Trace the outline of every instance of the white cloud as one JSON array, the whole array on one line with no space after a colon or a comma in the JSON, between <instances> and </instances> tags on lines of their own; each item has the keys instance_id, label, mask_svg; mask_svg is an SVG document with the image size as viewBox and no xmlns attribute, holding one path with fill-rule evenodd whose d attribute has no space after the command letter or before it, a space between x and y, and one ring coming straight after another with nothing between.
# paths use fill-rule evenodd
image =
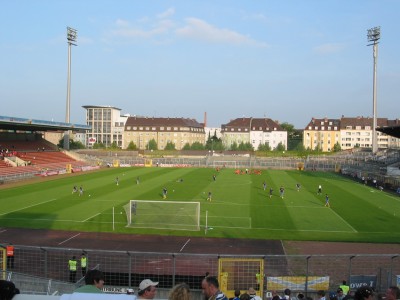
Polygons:
<instances>
[{"instance_id":1,"label":"white cloud","mask_svg":"<svg viewBox=\"0 0 400 300\"><path fill-rule=\"evenodd\" d=\"M268 45L266 43L260 42L254 40L249 37L229 29L224 29L218 28L200 19L194 18L186 18L186 26L177 29L176 32L177 35L183 37L196 39L208 42L217 43L223 43L239 45L249 45L265 47Z\"/></svg>"},{"instance_id":2,"label":"white cloud","mask_svg":"<svg viewBox=\"0 0 400 300\"><path fill-rule=\"evenodd\" d=\"M157 15L157 18L162 19L167 18L175 14L175 10L174 8L170 8L165 11Z\"/></svg>"},{"instance_id":3,"label":"white cloud","mask_svg":"<svg viewBox=\"0 0 400 300\"><path fill-rule=\"evenodd\" d=\"M315 47L313 48L313 52L323 55L326 54L336 53L341 51L344 49L344 45L343 44L327 43L328 44L323 44Z\"/></svg>"},{"instance_id":4,"label":"white cloud","mask_svg":"<svg viewBox=\"0 0 400 300\"><path fill-rule=\"evenodd\" d=\"M117 19L115 22L115 24L119 27L126 27L130 26L130 25L129 21L124 20L120 19Z\"/></svg>"}]
</instances>

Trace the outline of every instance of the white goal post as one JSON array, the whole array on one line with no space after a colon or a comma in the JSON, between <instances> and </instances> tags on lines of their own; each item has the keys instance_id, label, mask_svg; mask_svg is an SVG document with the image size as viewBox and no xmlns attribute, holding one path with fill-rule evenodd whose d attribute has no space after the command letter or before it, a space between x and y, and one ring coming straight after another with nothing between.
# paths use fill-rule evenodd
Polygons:
<instances>
[{"instance_id":1,"label":"white goal post","mask_svg":"<svg viewBox=\"0 0 400 300\"><path fill-rule=\"evenodd\" d=\"M128 204L124 205L127 218L127 227L136 228L142 228L165 229L177 230L200 231L200 202L169 201L167 200L162 201L150 200L130 200Z\"/></svg>"}]
</instances>

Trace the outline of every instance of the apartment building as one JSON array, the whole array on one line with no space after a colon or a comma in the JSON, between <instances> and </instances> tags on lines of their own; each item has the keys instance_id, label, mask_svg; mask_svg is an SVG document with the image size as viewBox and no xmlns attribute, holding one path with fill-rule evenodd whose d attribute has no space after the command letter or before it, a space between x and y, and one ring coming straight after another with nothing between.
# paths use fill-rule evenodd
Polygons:
<instances>
[{"instance_id":1,"label":"apartment building","mask_svg":"<svg viewBox=\"0 0 400 300\"><path fill-rule=\"evenodd\" d=\"M109 106L103 106L87 105L82 107L86 109L86 124L91 126L91 130L87 131L86 137L87 139L87 144L89 147L96 143L101 143L108 147L115 142L118 147L124 148L123 140L123 136L125 123L128 117L126 116L121 116L121 109L115 107Z\"/></svg>"},{"instance_id":2,"label":"apartment building","mask_svg":"<svg viewBox=\"0 0 400 300\"><path fill-rule=\"evenodd\" d=\"M168 118L140 117L132 116L127 119L124 130L124 141L125 149L132 141L140 150L144 150L153 138L156 142L159 150L164 149L168 142L175 143L175 150L181 150L187 142L191 146L195 141L205 145L205 136L204 125L193 119L183 118Z\"/></svg>"},{"instance_id":3,"label":"apartment building","mask_svg":"<svg viewBox=\"0 0 400 300\"><path fill-rule=\"evenodd\" d=\"M273 150L281 143L287 150L287 132L276 122L267 118L237 118L221 126L221 131L223 143L226 149L230 149L233 144L250 143L253 147L254 151L258 149L259 145L267 143Z\"/></svg>"},{"instance_id":4,"label":"apartment building","mask_svg":"<svg viewBox=\"0 0 400 300\"><path fill-rule=\"evenodd\" d=\"M372 148L372 137L373 119L368 117L343 117L339 119L327 119L329 118L318 119L314 118L309 122L304 130L303 140L303 144L306 149L320 149L324 152L328 152L333 151L334 144L339 143L342 150L352 149L357 147L366 148ZM381 149L399 147L399 139L394 137L389 136L381 132L377 131L378 148ZM386 118L377 118L377 126L379 127L390 126L399 122L397 120L389 120Z\"/></svg>"},{"instance_id":5,"label":"apartment building","mask_svg":"<svg viewBox=\"0 0 400 300\"><path fill-rule=\"evenodd\" d=\"M309 149L314 150L318 149L324 152L328 152L332 151L335 144L338 143L340 144L340 119L330 119L326 118L320 119L312 118L305 128L303 134L303 144L305 149Z\"/></svg>"}]
</instances>

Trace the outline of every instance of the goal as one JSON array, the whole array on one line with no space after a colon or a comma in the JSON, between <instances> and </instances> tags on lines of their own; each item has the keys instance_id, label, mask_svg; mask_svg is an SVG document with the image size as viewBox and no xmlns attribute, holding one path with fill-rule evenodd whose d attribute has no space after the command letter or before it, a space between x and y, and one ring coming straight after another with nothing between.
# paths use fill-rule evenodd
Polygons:
<instances>
[{"instance_id":1,"label":"goal","mask_svg":"<svg viewBox=\"0 0 400 300\"><path fill-rule=\"evenodd\" d=\"M127 217L127 227L136 228L170 229L175 230L200 231L200 202L163 201L147 200L131 200L128 204L124 206Z\"/></svg>"}]
</instances>

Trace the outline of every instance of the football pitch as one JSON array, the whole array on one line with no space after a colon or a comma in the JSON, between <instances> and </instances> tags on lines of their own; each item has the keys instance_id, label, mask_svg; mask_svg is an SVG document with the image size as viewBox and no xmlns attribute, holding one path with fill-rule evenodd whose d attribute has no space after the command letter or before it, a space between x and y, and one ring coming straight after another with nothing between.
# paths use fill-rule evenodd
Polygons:
<instances>
[{"instance_id":1,"label":"football pitch","mask_svg":"<svg viewBox=\"0 0 400 300\"><path fill-rule=\"evenodd\" d=\"M353 181L334 173L276 170L263 170L261 175L251 174L236 175L233 169L223 169L218 172L214 169L198 168L111 168L89 173L83 173L72 176L54 177L38 182L0 189L0 227L34 228L82 231L186 236L302 240L395 243L400 242L400 197ZM124 208L131 200L143 200L200 202L200 230L195 231L152 228L143 228L127 227L127 215ZM83 187L84 191L83 196L72 192L74 186ZM284 198L279 197L279 189L282 185L285 189ZM330 207L324 207L326 193L329 197ZM162 196L163 187L169 191L165 200ZM322 195L317 195L318 185L322 185ZM212 201L207 201L208 192L212 192ZM272 198L268 197L271 186L273 190ZM160 210L153 211L162 218ZM295 187L298 182L301 186L300 191ZM267 186L266 190L262 187L265 180Z\"/></svg>"}]
</instances>

